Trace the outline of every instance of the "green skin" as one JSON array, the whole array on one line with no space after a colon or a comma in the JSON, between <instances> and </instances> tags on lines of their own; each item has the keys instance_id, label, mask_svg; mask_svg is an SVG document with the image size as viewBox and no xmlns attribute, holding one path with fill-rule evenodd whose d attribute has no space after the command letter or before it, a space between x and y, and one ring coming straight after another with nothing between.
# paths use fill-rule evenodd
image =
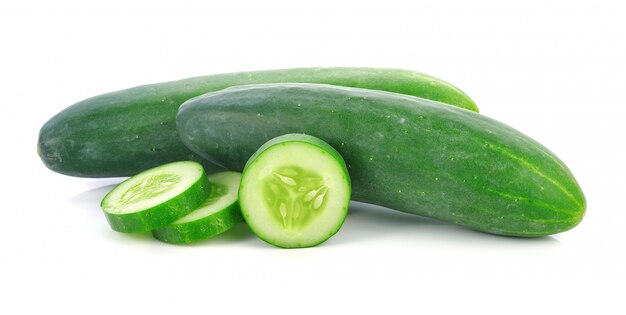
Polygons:
<instances>
[{"instance_id":1,"label":"green skin","mask_svg":"<svg viewBox=\"0 0 626 315\"><path fill-rule=\"evenodd\" d=\"M157 239L164 242L172 244L186 244L208 239L224 232L232 228L237 224L243 221L237 202L236 202L227 207L210 215L197 220L181 224L170 224L158 229L152 231L153 236Z\"/></svg>"},{"instance_id":2,"label":"green skin","mask_svg":"<svg viewBox=\"0 0 626 315\"><path fill-rule=\"evenodd\" d=\"M153 236L157 239L164 242L174 244L185 244L199 241L210 238L226 231L232 228L243 220L237 200L226 207L209 215L193 221L181 223L173 223L152 231ZM216 201L227 193L228 186L224 183L210 181L213 187L209 196L199 207L203 207ZM224 189L216 188L223 185Z\"/></svg>"},{"instance_id":3,"label":"green skin","mask_svg":"<svg viewBox=\"0 0 626 315\"><path fill-rule=\"evenodd\" d=\"M114 214L103 211L112 229L119 232L130 233L150 231L165 226L174 221L188 214L197 208L207 197L210 194L211 186L205 173L191 186L186 190L177 196L165 202L144 210L136 212L124 214ZM106 201L106 195L102 203L103 205Z\"/></svg>"},{"instance_id":4,"label":"green skin","mask_svg":"<svg viewBox=\"0 0 626 315\"><path fill-rule=\"evenodd\" d=\"M203 163L208 173L220 171L219 166L206 162L185 147L180 141L176 132L175 119L178 107L190 98L236 85L260 83L293 82L321 83L381 90L411 95L434 100L478 112L476 105L465 93L448 83L427 75L407 70L366 68L298 68L292 69L212 75L141 86L96 96L74 104L51 118L39 131L38 152L44 164L53 171L67 175L82 177L104 177L131 176L146 169L178 160L194 160Z\"/></svg>"},{"instance_id":5,"label":"green skin","mask_svg":"<svg viewBox=\"0 0 626 315\"><path fill-rule=\"evenodd\" d=\"M256 205L248 205L245 196L241 195L245 184L251 182L247 177L246 171L255 161L260 156L271 148L275 150L277 146L286 145L295 142L302 142L316 147L328 154L334 159L341 168L345 176L344 178L348 186L348 191L351 191L351 182L345 162L342 156L332 146L320 139L309 135L301 134L286 134L274 138L264 143L248 160L243 170L241 185L239 189L239 198L242 214L252 231L262 240L272 245L282 248L297 248L312 247L321 244L337 233L343 224L347 215L350 199L350 193L348 193L344 207L337 210L344 212L342 220L334 223L329 233L324 237L310 243L302 244L290 244L282 240L269 238L259 232L249 219L250 212L258 208ZM337 209L324 209L324 211L332 211ZM263 193L260 189L258 193Z\"/></svg>"},{"instance_id":6,"label":"green skin","mask_svg":"<svg viewBox=\"0 0 626 315\"><path fill-rule=\"evenodd\" d=\"M268 84L236 87L198 97L187 102L180 109L177 121L180 137L190 149L233 170L240 170L257 147L269 139L285 133L305 133L321 138L337 149L347 163L353 185L353 199L428 217L494 234L529 237L553 234L570 229L580 223L586 208L586 202L580 187L567 167L552 153L535 141L506 125L476 113L422 99L377 91L313 84Z\"/></svg>"}]
</instances>

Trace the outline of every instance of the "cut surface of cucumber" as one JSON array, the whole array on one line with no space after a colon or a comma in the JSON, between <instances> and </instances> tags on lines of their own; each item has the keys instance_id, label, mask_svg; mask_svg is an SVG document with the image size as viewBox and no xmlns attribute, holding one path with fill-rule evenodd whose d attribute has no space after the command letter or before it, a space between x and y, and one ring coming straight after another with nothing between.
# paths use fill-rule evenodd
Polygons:
<instances>
[{"instance_id":1,"label":"cut surface of cucumber","mask_svg":"<svg viewBox=\"0 0 626 315\"><path fill-rule=\"evenodd\" d=\"M208 197L211 188L201 163L189 161L181 161L167 164L144 171L124 181L107 194L102 201L101 206L106 217L113 230L127 233L147 231L164 226L192 211Z\"/></svg>"},{"instance_id":2,"label":"cut surface of cucumber","mask_svg":"<svg viewBox=\"0 0 626 315\"><path fill-rule=\"evenodd\" d=\"M238 204L238 191L241 177L241 173L228 171L209 175L208 179L211 184L211 192L209 196L197 209L183 217L161 228L151 231L154 237L164 242L175 244L189 243L209 238L228 230L243 221Z\"/></svg>"},{"instance_id":3,"label":"cut surface of cucumber","mask_svg":"<svg viewBox=\"0 0 626 315\"><path fill-rule=\"evenodd\" d=\"M288 134L272 139L262 146L250 159L244 169L239 192L240 207L245 220L256 235L263 240L275 246L287 248L310 247L324 242L338 231L344 222L349 206L351 188L349 176L343 159L336 150L320 139L302 134Z\"/></svg>"}]
</instances>

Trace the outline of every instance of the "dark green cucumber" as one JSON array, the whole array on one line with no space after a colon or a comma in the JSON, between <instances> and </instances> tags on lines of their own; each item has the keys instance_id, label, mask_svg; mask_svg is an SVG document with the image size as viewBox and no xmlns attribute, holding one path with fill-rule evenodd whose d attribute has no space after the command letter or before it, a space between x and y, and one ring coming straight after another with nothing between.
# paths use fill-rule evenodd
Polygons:
<instances>
[{"instance_id":1,"label":"dark green cucumber","mask_svg":"<svg viewBox=\"0 0 626 315\"><path fill-rule=\"evenodd\" d=\"M245 84L283 82L300 82L321 83L381 90L417 96L477 111L477 107L469 97L451 84L427 75L407 70L366 68L302 68L296 69L220 74L142 86L96 96L77 103L60 112L43 125L39 135L38 151L43 163L51 170L67 175L85 177L102 177L131 176L146 169L177 160L195 160L204 163L208 173L220 170L218 166L207 163L187 149L180 141L176 132L175 118L178 108L184 101L207 92L215 91L232 86Z\"/></svg>"},{"instance_id":2,"label":"dark green cucumber","mask_svg":"<svg viewBox=\"0 0 626 315\"><path fill-rule=\"evenodd\" d=\"M170 163L144 171L126 180L117 186L105 196L101 203L103 211L112 229L119 232L130 233L148 231L162 227L188 214L198 207L209 195L211 188L203 167L199 163L191 161L179 161Z\"/></svg>"},{"instance_id":3,"label":"dark green cucumber","mask_svg":"<svg viewBox=\"0 0 626 315\"><path fill-rule=\"evenodd\" d=\"M190 243L210 238L226 231L232 228L243 220L238 203L238 191L241 177L241 173L228 171L212 174L208 176L209 181L212 187L210 195L197 209L183 217L161 228L156 229L152 231L153 236L157 239L167 243L176 244Z\"/></svg>"},{"instance_id":4,"label":"dark green cucumber","mask_svg":"<svg viewBox=\"0 0 626 315\"><path fill-rule=\"evenodd\" d=\"M273 137L287 133L305 133L321 138L337 149L347 163L351 178L353 199L429 217L491 233L518 236L542 236L564 231L578 225L587 206L582 191L568 168L552 153L535 141L506 125L473 112L414 97L377 91L315 84L267 84L235 87L201 96L188 101L180 108L177 120L178 130L182 140L192 150L233 170L242 170L249 156L262 144Z\"/></svg>"},{"instance_id":5,"label":"dark green cucumber","mask_svg":"<svg viewBox=\"0 0 626 315\"><path fill-rule=\"evenodd\" d=\"M339 153L327 143L313 136L301 134L287 134L275 138L262 145L251 157L244 168L239 191L239 200L242 213L248 225L257 236L268 243L283 248L298 248L315 246L324 242L337 233L345 220L349 208L351 187L350 180L345 162Z\"/></svg>"}]
</instances>

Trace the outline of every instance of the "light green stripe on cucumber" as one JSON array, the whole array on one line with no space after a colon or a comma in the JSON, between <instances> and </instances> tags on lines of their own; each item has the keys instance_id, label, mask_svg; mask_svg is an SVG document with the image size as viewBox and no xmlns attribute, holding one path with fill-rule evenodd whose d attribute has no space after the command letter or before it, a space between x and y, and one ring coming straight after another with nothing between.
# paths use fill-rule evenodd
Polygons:
<instances>
[{"instance_id":1,"label":"light green stripe on cucumber","mask_svg":"<svg viewBox=\"0 0 626 315\"><path fill-rule=\"evenodd\" d=\"M190 243L210 238L228 230L232 228L237 224L243 221L238 203L238 191L241 177L241 173L235 172L222 172L209 175L208 179L212 187L210 195L197 209L185 216L161 228L152 231L153 236L157 239L167 243L177 244Z\"/></svg>"}]
</instances>

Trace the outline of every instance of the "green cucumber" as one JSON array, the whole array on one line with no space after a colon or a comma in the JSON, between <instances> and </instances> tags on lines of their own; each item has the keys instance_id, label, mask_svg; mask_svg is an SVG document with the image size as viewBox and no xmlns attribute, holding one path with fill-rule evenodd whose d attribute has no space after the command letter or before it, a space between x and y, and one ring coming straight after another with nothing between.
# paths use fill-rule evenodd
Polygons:
<instances>
[{"instance_id":1,"label":"green cucumber","mask_svg":"<svg viewBox=\"0 0 626 315\"><path fill-rule=\"evenodd\" d=\"M300 134L287 134L273 139L261 146L251 157L244 168L239 191L239 197L242 213L251 230L261 239L273 245L284 248L297 248L315 246L327 240L339 230L343 223L347 214L350 200L350 180L344 160L338 152L322 140L311 136Z\"/></svg>"},{"instance_id":2,"label":"green cucumber","mask_svg":"<svg viewBox=\"0 0 626 315\"><path fill-rule=\"evenodd\" d=\"M262 144L275 136L287 133L305 133L321 138L335 148L346 161L353 185L353 199L465 226L477 230L497 234L519 236L541 236L565 231L577 225L585 213L586 202L580 187L565 164L546 148L511 127L479 114L451 106L444 106L432 101L387 92L314 84L267 84L235 87L188 100L178 111L177 126L181 139L193 151L233 170L242 170L249 156Z\"/></svg>"},{"instance_id":3,"label":"green cucumber","mask_svg":"<svg viewBox=\"0 0 626 315\"><path fill-rule=\"evenodd\" d=\"M223 74L191 78L177 81L146 85L92 97L72 105L51 118L40 130L38 142L38 153L44 164L53 171L67 175L83 177L105 177L130 176L149 168L178 160L194 160L203 163L208 173L218 172L221 168L203 160L185 147L180 141L176 132L175 119L178 108L186 100L204 93L242 84L282 82L311 82L383 90L426 98L476 111L477 107L469 97L451 84L427 75L407 70L366 68L302 68L280 70Z\"/></svg>"},{"instance_id":4,"label":"green cucumber","mask_svg":"<svg viewBox=\"0 0 626 315\"><path fill-rule=\"evenodd\" d=\"M128 179L117 186L105 196L101 203L102 209L112 229L119 232L130 233L148 231L164 226L196 209L208 196L211 188L204 170L201 164L191 161L181 161L167 164L147 170Z\"/></svg>"},{"instance_id":5,"label":"green cucumber","mask_svg":"<svg viewBox=\"0 0 626 315\"><path fill-rule=\"evenodd\" d=\"M243 221L238 204L238 191L241 177L241 173L228 171L209 175L208 179L212 187L210 195L197 209L183 217L161 228L152 231L153 236L157 239L167 243L178 244L195 242L212 237L228 230Z\"/></svg>"}]
</instances>

